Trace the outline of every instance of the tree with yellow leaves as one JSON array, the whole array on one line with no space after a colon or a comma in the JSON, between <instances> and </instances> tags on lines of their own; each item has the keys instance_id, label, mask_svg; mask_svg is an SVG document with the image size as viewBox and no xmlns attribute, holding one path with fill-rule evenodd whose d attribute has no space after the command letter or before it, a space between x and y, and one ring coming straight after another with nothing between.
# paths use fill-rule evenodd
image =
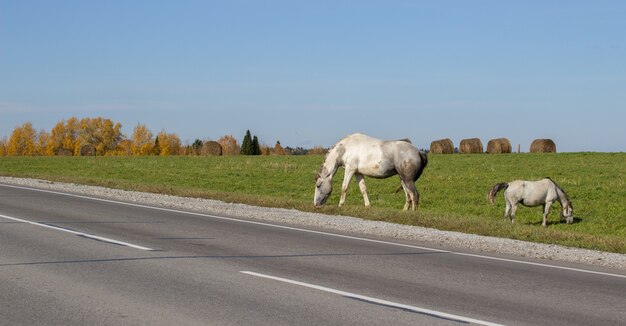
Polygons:
<instances>
[{"instance_id":1,"label":"tree with yellow leaves","mask_svg":"<svg viewBox=\"0 0 626 326\"><path fill-rule=\"evenodd\" d=\"M238 144L236 139L231 135L226 135L222 137L217 141L222 147L222 155L239 155L241 150L240 146Z\"/></svg>"},{"instance_id":2,"label":"tree with yellow leaves","mask_svg":"<svg viewBox=\"0 0 626 326\"><path fill-rule=\"evenodd\" d=\"M114 152L117 148L118 144L122 139L121 129L122 127L120 123L115 123L111 120L99 117L95 118L84 118L79 122L78 142L81 146L84 145L89 144L94 146L96 150L96 155L105 155L109 152Z\"/></svg>"},{"instance_id":3,"label":"tree with yellow leaves","mask_svg":"<svg viewBox=\"0 0 626 326\"><path fill-rule=\"evenodd\" d=\"M152 132L144 125L139 124L133 129L133 134L131 140L131 148L134 155L149 155L153 154L154 141Z\"/></svg>"},{"instance_id":4,"label":"tree with yellow leaves","mask_svg":"<svg viewBox=\"0 0 626 326\"><path fill-rule=\"evenodd\" d=\"M51 132L46 138L39 141L47 140L46 143L45 155L58 155L59 153L69 151L77 156L81 146L86 145L91 145L95 147L96 151L96 155L105 155L113 152L117 150L118 144L123 138L121 131L122 127L120 123L114 123L112 120L99 117L95 118L84 118L79 121L76 117L72 117L67 120L62 120L55 125Z\"/></svg>"},{"instance_id":5,"label":"tree with yellow leaves","mask_svg":"<svg viewBox=\"0 0 626 326\"><path fill-rule=\"evenodd\" d=\"M116 150L113 154L119 156L131 156L133 155L132 146L132 141L128 139L122 139L118 144L118 146Z\"/></svg>"},{"instance_id":6,"label":"tree with yellow leaves","mask_svg":"<svg viewBox=\"0 0 626 326\"><path fill-rule=\"evenodd\" d=\"M51 139L50 134L48 133L43 129L38 133L37 138L37 154L43 156L50 156L54 155L54 153L50 153L49 150L49 143Z\"/></svg>"},{"instance_id":7,"label":"tree with yellow leaves","mask_svg":"<svg viewBox=\"0 0 626 326\"><path fill-rule=\"evenodd\" d=\"M21 126L16 127L13 131L6 148L7 155L12 156L32 156L37 155L37 133L30 122L26 122Z\"/></svg>"},{"instance_id":8,"label":"tree with yellow leaves","mask_svg":"<svg viewBox=\"0 0 626 326\"><path fill-rule=\"evenodd\" d=\"M57 155L61 152L65 152L69 151L75 155L77 153L79 146L77 140L79 132L79 120L75 117L70 117L67 121L63 120L57 123L51 131L48 143L47 153L51 155Z\"/></svg>"},{"instance_id":9,"label":"tree with yellow leaves","mask_svg":"<svg viewBox=\"0 0 626 326\"><path fill-rule=\"evenodd\" d=\"M179 138L175 133L169 134L163 129L157 136L159 148L159 155L163 156L174 155L178 155L180 151L181 146L181 142Z\"/></svg>"},{"instance_id":10,"label":"tree with yellow leaves","mask_svg":"<svg viewBox=\"0 0 626 326\"><path fill-rule=\"evenodd\" d=\"M6 152L7 142L6 138L2 138L4 139L0 139L0 157L2 156L6 156L7 154Z\"/></svg>"}]
</instances>

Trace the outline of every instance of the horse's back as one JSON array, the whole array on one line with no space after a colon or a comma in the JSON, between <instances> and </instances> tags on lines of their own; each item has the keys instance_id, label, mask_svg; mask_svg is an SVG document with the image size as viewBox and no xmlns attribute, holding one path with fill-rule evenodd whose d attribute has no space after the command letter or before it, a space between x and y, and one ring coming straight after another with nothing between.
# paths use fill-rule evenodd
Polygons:
<instances>
[{"instance_id":1,"label":"horse's back","mask_svg":"<svg viewBox=\"0 0 626 326\"><path fill-rule=\"evenodd\" d=\"M409 161L418 164L424 163L419 151L408 139L394 140L383 140L359 133L355 133L347 136L340 142L347 157L358 159L360 161L390 161L396 163Z\"/></svg>"},{"instance_id":2,"label":"horse's back","mask_svg":"<svg viewBox=\"0 0 626 326\"><path fill-rule=\"evenodd\" d=\"M554 189L553 184L549 179L543 179L535 181L517 180L509 182L509 186L505 191L505 197L508 197L510 201L519 202L526 206L536 206L544 204L547 201L553 201L556 197L556 193Z\"/></svg>"},{"instance_id":3,"label":"horse's back","mask_svg":"<svg viewBox=\"0 0 626 326\"><path fill-rule=\"evenodd\" d=\"M360 173L378 178L382 178L390 176L400 172L406 175L420 174L424 164L422 157L418 149L412 145L410 141L406 140L394 140L386 141L362 134L357 133L346 136L336 146L341 146L342 156L344 160L344 164L355 166Z\"/></svg>"},{"instance_id":4,"label":"horse's back","mask_svg":"<svg viewBox=\"0 0 626 326\"><path fill-rule=\"evenodd\" d=\"M344 166L354 169L367 175L377 173L376 171L380 165L384 160L384 155L382 149L382 145L383 141L360 133L355 133L345 137L336 144L334 149L339 153Z\"/></svg>"},{"instance_id":5,"label":"horse's back","mask_svg":"<svg viewBox=\"0 0 626 326\"><path fill-rule=\"evenodd\" d=\"M380 146L384 141L380 139L376 138L360 133L355 133L347 136L343 138L340 142L345 144L347 146L359 147L362 146Z\"/></svg>"}]
</instances>

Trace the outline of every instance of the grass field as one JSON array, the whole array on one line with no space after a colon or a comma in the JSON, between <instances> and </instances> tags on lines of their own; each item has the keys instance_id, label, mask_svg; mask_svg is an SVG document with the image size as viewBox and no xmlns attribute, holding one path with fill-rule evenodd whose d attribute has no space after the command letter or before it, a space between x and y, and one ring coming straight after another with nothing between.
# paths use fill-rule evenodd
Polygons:
<instances>
[{"instance_id":1,"label":"grass field","mask_svg":"<svg viewBox=\"0 0 626 326\"><path fill-rule=\"evenodd\" d=\"M451 155L430 155L428 167L416 184L421 196L419 212L403 212L404 192L395 193L400 181L397 177L380 180L366 178L372 207L365 208L357 185L352 182L346 206L337 208L340 184L344 174L341 168L333 181L335 190L324 208L317 210L313 208L314 175L323 161L324 156L134 157L0 157L0 174L5 176L28 177L125 189L208 198L266 206L293 208L300 210L355 216L372 220L380 220L477 234L564 245L622 253L626 253L626 153L561 153L557 154ZM539 179L549 175L562 186L573 200L575 223L570 225L559 222L559 203L553 205L546 229L541 226L541 207L531 208L519 207L514 225L503 222L504 200L500 192L494 206L487 204L486 193L493 183L517 179Z\"/></svg>"}]
</instances>

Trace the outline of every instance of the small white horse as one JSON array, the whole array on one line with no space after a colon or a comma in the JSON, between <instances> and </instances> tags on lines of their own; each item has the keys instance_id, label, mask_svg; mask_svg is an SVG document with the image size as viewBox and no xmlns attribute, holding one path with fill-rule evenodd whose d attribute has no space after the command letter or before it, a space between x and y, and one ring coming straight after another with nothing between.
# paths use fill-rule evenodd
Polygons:
<instances>
[{"instance_id":1,"label":"small white horse","mask_svg":"<svg viewBox=\"0 0 626 326\"><path fill-rule=\"evenodd\" d=\"M496 195L500 190L504 189L504 197L506 202L506 206L504 214L504 221L510 213L511 222L513 224L518 203L528 207L533 207L543 205L543 217L542 226L547 227L547 217L550 207L555 201L559 201L562 207L561 217L566 219L567 224L573 223L573 209L572 204L568 196L563 189L548 177L544 179L536 181L526 181L518 180L507 183L498 183L493 186L487 195L489 202L494 205Z\"/></svg>"},{"instance_id":2,"label":"small white horse","mask_svg":"<svg viewBox=\"0 0 626 326\"><path fill-rule=\"evenodd\" d=\"M385 141L362 134L356 133L345 137L335 144L328 153L324 162L316 176L316 185L314 199L314 205L318 208L325 203L332 191L332 179L340 166L345 168L345 172L339 204L340 208L345 202L350 179L355 176L364 199L365 206L370 206L364 176L376 178L386 178L398 174L405 193L405 211L412 204L412 210L416 210L419 202L419 195L415 186L415 181L419 178L427 164L427 155L421 152L411 144L409 140Z\"/></svg>"}]
</instances>

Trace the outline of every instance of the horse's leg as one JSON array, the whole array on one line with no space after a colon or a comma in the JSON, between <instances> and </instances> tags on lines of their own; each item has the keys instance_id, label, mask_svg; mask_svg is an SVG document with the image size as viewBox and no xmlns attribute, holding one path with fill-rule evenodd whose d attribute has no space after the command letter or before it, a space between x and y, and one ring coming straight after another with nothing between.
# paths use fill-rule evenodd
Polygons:
<instances>
[{"instance_id":1,"label":"horse's leg","mask_svg":"<svg viewBox=\"0 0 626 326\"><path fill-rule=\"evenodd\" d=\"M408 188L412 189L413 192L411 193L413 194L412 201L412 210L414 211L418 208L419 204L419 193L414 183L412 182L410 182L410 187Z\"/></svg>"},{"instance_id":2,"label":"horse's leg","mask_svg":"<svg viewBox=\"0 0 626 326\"><path fill-rule=\"evenodd\" d=\"M420 197L419 193L416 188L417 187L413 187L415 188L415 196L413 209L414 211L418 208L419 204L419 197Z\"/></svg>"},{"instance_id":3,"label":"horse's leg","mask_svg":"<svg viewBox=\"0 0 626 326\"><path fill-rule=\"evenodd\" d=\"M542 227L547 227L547 218L549 211L550 208L553 203L554 202L548 201L544 204L543 215Z\"/></svg>"},{"instance_id":4,"label":"horse's leg","mask_svg":"<svg viewBox=\"0 0 626 326\"><path fill-rule=\"evenodd\" d=\"M410 181L410 178L408 182L406 180L401 178L402 184L406 194L406 198L407 200L405 204L404 210L408 210L409 204L409 198L410 200L412 209L414 212L417 208L419 201L419 195L415 186L414 182Z\"/></svg>"},{"instance_id":5,"label":"horse's leg","mask_svg":"<svg viewBox=\"0 0 626 326\"><path fill-rule=\"evenodd\" d=\"M346 167L343 181L342 186L339 204L338 206L340 207L344 205L345 204L347 192L349 184L350 181L355 172L354 170L347 167Z\"/></svg>"},{"instance_id":6,"label":"horse's leg","mask_svg":"<svg viewBox=\"0 0 626 326\"><path fill-rule=\"evenodd\" d=\"M503 218L506 223L507 220L507 216L509 215L512 206L508 200L505 200L506 204L506 206Z\"/></svg>"},{"instance_id":7,"label":"horse's leg","mask_svg":"<svg viewBox=\"0 0 626 326\"><path fill-rule=\"evenodd\" d=\"M517 203L516 202L513 206L512 204L511 210L511 214L510 216L511 222L513 225L514 221L516 212L518 205L517 207Z\"/></svg>"},{"instance_id":8,"label":"horse's leg","mask_svg":"<svg viewBox=\"0 0 626 326\"><path fill-rule=\"evenodd\" d=\"M359 173L355 173L355 177L358 183L359 187L364 199L364 203L366 207L370 207L370 202L368 197L367 188L365 182L364 176L363 175Z\"/></svg>"},{"instance_id":9,"label":"horse's leg","mask_svg":"<svg viewBox=\"0 0 626 326\"><path fill-rule=\"evenodd\" d=\"M403 208L403 210L408 210L409 206L411 202L411 197L410 199L409 191L404 181L404 180L401 179L401 185L405 193L405 204Z\"/></svg>"}]
</instances>

